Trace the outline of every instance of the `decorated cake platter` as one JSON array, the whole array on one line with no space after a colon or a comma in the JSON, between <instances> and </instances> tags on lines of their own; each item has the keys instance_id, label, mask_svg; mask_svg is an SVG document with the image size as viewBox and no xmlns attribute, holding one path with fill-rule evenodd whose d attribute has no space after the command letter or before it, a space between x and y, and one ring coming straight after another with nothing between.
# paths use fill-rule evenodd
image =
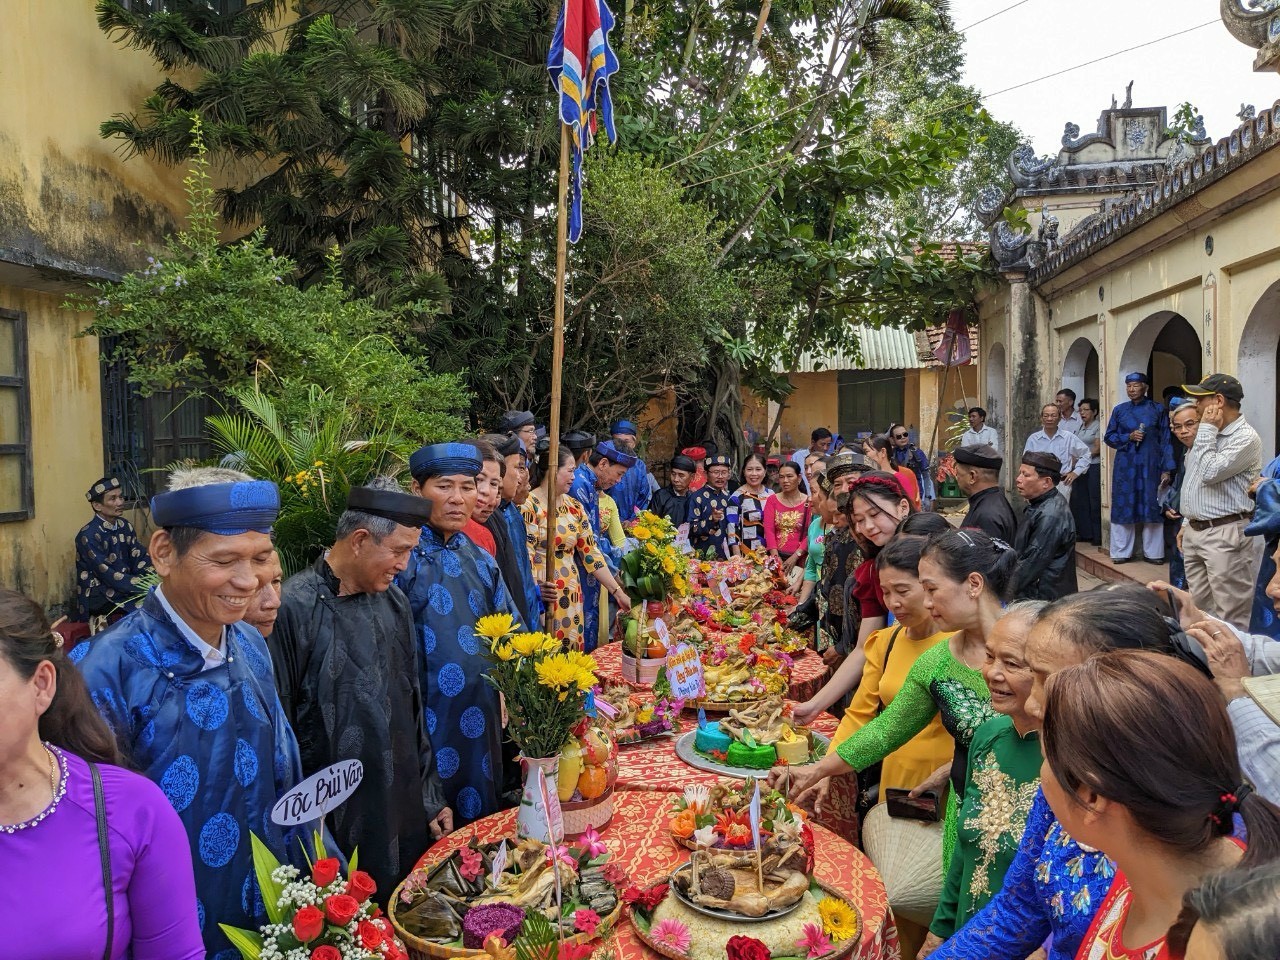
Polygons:
<instances>
[{"instance_id":1,"label":"decorated cake platter","mask_svg":"<svg viewBox=\"0 0 1280 960\"><path fill-rule=\"evenodd\" d=\"M785 882L776 882L771 878L766 878L766 885L762 895L759 891L752 891L767 898L776 898L779 904L756 916L749 916L729 907L710 906L698 901L711 898L695 897L690 888L693 864L687 863L677 869L670 877L671 889L675 896L689 909L707 916L736 923L757 923L777 919L793 912L801 906L803 893L808 890L808 881L802 874L789 876ZM737 865L737 875L750 879L750 874L754 868L750 862L751 858L740 854L741 864ZM724 859L732 859L732 854L723 853ZM722 868L722 872L734 875L732 871ZM796 890L788 889L787 883Z\"/></svg>"},{"instance_id":2,"label":"decorated cake platter","mask_svg":"<svg viewBox=\"0 0 1280 960\"><path fill-rule=\"evenodd\" d=\"M764 771L776 766L803 766L820 760L830 744L827 738L795 722L786 703L779 697L751 705L736 706L718 721L702 722L693 730L678 739L676 747L677 755L695 768L741 777Z\"/></svg>"}]
</instances>

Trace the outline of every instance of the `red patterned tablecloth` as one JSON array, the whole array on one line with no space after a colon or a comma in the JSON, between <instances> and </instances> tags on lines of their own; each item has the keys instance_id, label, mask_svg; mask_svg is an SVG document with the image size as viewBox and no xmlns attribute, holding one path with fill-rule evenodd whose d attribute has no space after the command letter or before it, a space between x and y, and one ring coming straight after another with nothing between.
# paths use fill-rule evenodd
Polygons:
<instances>
[{"instance_id":1,"label":"red patterned tablecloth","mask_svg":"<svg viewBox=\"0 0 1280 960\"><path fill-rule=\"evenodd\" d=\"M817 693L829 676L829 670L819 654L811 650L805 650L795 656L788 693L788 698L803 703ZM597 666L597 673L604 684L625 684L621 670L621 644L615 642L597 648L593 653Z\"/></svg>"},{"instance_id":2,"label":"red patterned tablecloth","mask_svg":"<svg viewBox=\"0 0 1280 960\"><path fill-rule=\"evenodd\" d=\"M887 904L886 893L878 873L862 853L821 826L816 826L816 877L842 894L859 912L863 925L862 939L852 955L860 960L901 960L897 931ZM627 872L632 882L643 887L659 881L687 859L689 853L673 842L667 828L671 794L635 791L615 792L615 810L611 821L602 833L614 859ZM507 810L482 819L438 842L423 856L422 862L435 862L468 842L474 832L481 841L493 841L514 836L516 810ZM638 940L628 922L621 923L613 938L618 960L650 960L657 956Z\"/></svg>"},{"instance_id":3,"label":"red patterned tablecloth","mask_svg":"<svg viewBox=\"0 0 1280 960\"><path fill-rule=\"evenodd\" d=\"M675 754L676 736L666 736L619 748L617 788L625 790L682 792L688 784L712 784L723 775L693 768ZM833 735L838 725L834 718L824 712L812 726L815 731L829 737ZM687 712L682 718L682 733L692 729L694 721Z\"/></svg>"}]
</instances>

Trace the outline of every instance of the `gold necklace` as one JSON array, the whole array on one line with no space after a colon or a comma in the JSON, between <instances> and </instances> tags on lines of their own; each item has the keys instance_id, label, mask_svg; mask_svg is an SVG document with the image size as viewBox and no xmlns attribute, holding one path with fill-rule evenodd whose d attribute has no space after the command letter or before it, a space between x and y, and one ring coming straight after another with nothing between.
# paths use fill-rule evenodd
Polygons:
<instances>
[{"instance_id":1,"label":"gold necklace","mask_svg":"<svg viewBox=\"0 0 1280 960\"><path fill-rule=\"evenodd\" d=\"M56 757L46 744L44 748L49 761L50 771L50 777L51 799L56 797L58 785L57 766Z\"/></svg>"}]
</instances>

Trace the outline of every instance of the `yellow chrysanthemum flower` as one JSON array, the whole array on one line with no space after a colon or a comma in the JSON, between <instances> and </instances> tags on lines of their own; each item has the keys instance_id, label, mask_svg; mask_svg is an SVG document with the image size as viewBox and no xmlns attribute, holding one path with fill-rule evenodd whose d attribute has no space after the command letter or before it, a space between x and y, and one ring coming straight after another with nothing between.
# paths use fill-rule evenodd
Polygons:
<instances>
[{"instance_id":1,"label":"yellow chrysanthemum flower","mask_svg":"<svg viewBox=\"0 0 1280 960\"><path fill-rule=\"evenodd\" d=\"M658 549L655 543L651 542L645 543L645 548L648 553L656 556L658 552Z\"/></svg>"},{"instance_id":2,"label":"yellow chrysanthemum flower","mask_svg":"<svg viewBox=\"0 0 1280 960\"><path fill-rule=\"evenodd\" d=\"M563 650L563 643L559 640L549 634L541 633L542 641L539 648L540 652L549 653L555 653Z\"/></svg>"},{"instance_id":3,"label":"yellow chrysanthemum flower","mask_svg":"<svg viewBox=\"0 0 1280 960\"><path fill-rule=\"evenodd\" d=\"M515 655L511 645L507 643L498 643L493 646L493 654L501 661L510 661Z\"/></svg>"},{"instance_id":4,"label":"yellow chrysanthemum flower","mask_svg":"<svg viewBox=\"0 0 1280 960\"><path fill-rule=\"evenodd\" d=\"M523 657L531 657L541 649L544 634L534 633L525 633L515 635L510 642L516 653Z\"/></svg>"},{"instance_id":5,"label":"yellow chrysanthemum flower","mask_svg":"<svg viewBox=\"0 0 1280 960\"><path fill-rule=\"evenodd\" d=\"M594 686L599 682L596 672L597 666L595 659L591 656L575 650L566 652L566 657L576 671L576 677L575 682L579 689L586 690Z\"/></svg>"},{"instance_id":6,"label":"yellow chrysanthemum flower","mask_svg":"<svg viewBox=\"0 0 1280 960\"><path fill-rule=\"evenodd\" d=\"M662 567L664 572L668 574L673 574L676 568L674 561L670 556L662 558Z\"/></svg>"},{"instance_id":7,"label":"yellow chrysanthemum flower","mask_svg":"<svg viewBox=\"0 0 1280 960\"><path fill-rule=\"evenodd\" d=\"M687 583L683 577L677 575L673 579L673 586L677 591L682 592L687 589Z\"/></svg>"},{"instance_id":8,"label":"yellow chrysanthemum flower","mask_svg":"<svg viewBox=\"0 0 1280 960\"><path fill-rule=\"evenodd\" d=\"M647 527L640 525L636 525L633 529L633 533L636 538L641 541L645 541L650 539L652 535L651 531Z\"/></svg>"},{"instance_id":9,"label":"yellow chrysanthemum flower","mask_svg":"<svg viewBox=\"0 0 1280 960\"><path fill-rule=\"evenodd\" d=\"M817 904L825 933L835 941L840 942L854 937L858 930L857 915L851 906L843 900L828 896Z\"/></svg>"},{"instance_id":10,"label":"yellow chrysanthemum flower","mask_svg":"<svg viewBox=\"0 0 1280 960\"><path fill-rule=\"evenodd\" d=\"M580 671L562 654L557 654L543 659L535 665L535 671L540 685L559 691L558 699L562 701L567 697L570 688L577 681Z\"/></svg>"},{"instance_id":11,"label":"yellow chrysanthemum flower","mask_svg":"<svg viewBox=\"0 0 1280 960\"><path fill-rule=\"evenodd\" d=\"M480 618L477 622L475 629L476 635L492 640L498 640L510 633L514 626L514 619L509 613L495 613Z\"/></svg>"}]
</instances>

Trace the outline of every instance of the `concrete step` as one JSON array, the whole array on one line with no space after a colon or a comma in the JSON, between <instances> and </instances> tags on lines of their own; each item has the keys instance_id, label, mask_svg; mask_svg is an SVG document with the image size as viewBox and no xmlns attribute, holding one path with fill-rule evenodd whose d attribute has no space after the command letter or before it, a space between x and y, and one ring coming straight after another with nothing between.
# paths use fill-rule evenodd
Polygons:
<instances>
[{"instance_id":1,"label":"concrete step","mask_svg":"<svg viewBox=\"0 0 1280 960\"><path fill-rule=\"evenodd\" d=\"M1078 544L1076 548L1078 569L1104 582L1133 583L1144 585L1153 580L1168 580L1168 563L1161 565L1153 564L1142 561L1133 561L1118 565L1111 560L1106 547L1096 547L1091 544Z\"/></svg>"}]
</instances>

